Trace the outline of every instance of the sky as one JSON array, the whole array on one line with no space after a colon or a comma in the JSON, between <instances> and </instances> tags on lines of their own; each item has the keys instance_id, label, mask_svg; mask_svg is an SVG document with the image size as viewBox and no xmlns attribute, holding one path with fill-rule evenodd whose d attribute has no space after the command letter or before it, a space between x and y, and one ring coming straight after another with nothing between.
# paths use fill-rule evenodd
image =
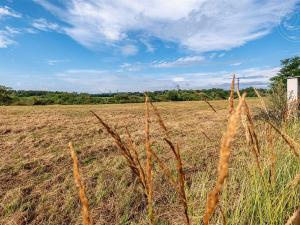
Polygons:
<instances>
[{"instance_id":1,"label":"sky","mask_svg":"<svg viewBox=\"0 0 300 225\"><path fill-rule=\"evenodd\" d=\"M96 93L102 93L122 91L149 91L179 88L183 89L228 88L231 78L234 73L239 77L241 86L268 87L269 79L280 70L280 60L300 54L300 0L174 0L170 1L160 0L11 0L0 0L0 84L21 90L36 90L69 91Z\"/></svg>"}]
</instances>

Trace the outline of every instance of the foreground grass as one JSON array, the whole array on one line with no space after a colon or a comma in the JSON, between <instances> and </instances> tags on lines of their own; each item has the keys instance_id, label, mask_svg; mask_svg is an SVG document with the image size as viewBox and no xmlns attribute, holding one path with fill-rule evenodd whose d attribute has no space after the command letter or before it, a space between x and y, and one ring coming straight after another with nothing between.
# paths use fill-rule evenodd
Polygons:
<instances>
[{"instance_id":1,"label":"foreground grass","mask_svg":"<svg viewBox=\"0 0 300 225\"><path fill-rule=\"evenodd\" d=\"M93 110L99 114L114 127L124 134L124 127L128 126L144 159L143 120L144 113L143 104L130 104L126 105L90 106L3 107L0 111L1 116L0 133L1 144L0 161L0 224L81 224L80 205L76 188L73 183L71 159L68 154L67 145L69 141L73 141L79 158L81 169L85 182L93 220L99 224L147 224L146 202L139 184L134 178L113 142L87 111ZM225 184L220 204L228 224L283 224L299 205L299 185L289 184L300 171L299 162L290 151L288 147L274 131L272 135L274 150L276 154L276 168L273 183L270 182L270 170L271 166L270 147L266 142L265 124L255 121L258 136L261 147L261 157L263 172L263 178L258 172L252 152L245 143L244 131L241 127L235 142L230 162L229 177ZM213 101L212 103L217 110L215 114L204 102L157 103L166 124L171 131L170 135L180 144L186 178L186 189L189 206L189 214L194 224L199 224L204 213L207 195L214 185L219 152L220 139L226 126L227 116L227 101ZM154 168L154 208L158 224L184 224L184 218L179 200L174 190L161 173L158 168ZM169 167L174 167L174 161L166 145L161 139L161 131L152 118L151 133L152 147ZM292 123L287 128L287 132L298 141L299 123ZM223 224L222 212L218 208L211 223ZM254 100L249 104L253 107L258 103ZM202 134L203 130L211 141Z\"/></svg>"}]
</instances>

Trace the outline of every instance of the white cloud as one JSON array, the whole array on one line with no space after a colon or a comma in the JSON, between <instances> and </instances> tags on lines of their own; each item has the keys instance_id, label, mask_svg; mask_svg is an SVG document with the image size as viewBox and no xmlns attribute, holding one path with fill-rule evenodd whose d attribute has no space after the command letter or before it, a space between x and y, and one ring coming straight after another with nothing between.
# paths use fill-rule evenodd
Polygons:
<instances>
[{"instance_id":1,"label":"white cloud","mask_svg":"<svg viewBox=\"0 0 300 225\"><path fill-rule=\"evenodd\" d=\"M43 18L38 18L40 19L36 19L32 22L32 26L37 29L39 30L46 31L55 31L60 32L62 31L59 25L55 23L50 22Z\"/></svg>"},{"instance_id":2,"label":"white cloud","mask_svg":"<svg viewBox=\"0 0 300 225\"><path fill-rule=\"evenodd\" d=\"M231 66L238 66L242 64L242 62L234 62L236 63L232 63Z\"/></svg>"},{"instance_id":3,"label":"white cloud","mask_svg":"<svg viewBox=\"0 0 300 225\"><path fill-rule=\"evenodd\" d=\"M120 65L120 69L121 68L118 72L125 72L123 71L133 72L140 71L143 67L144 66L140 63L139 62L132 64L128 63L124 63Z\"/></svg>"},{"instance_id":4,"label":"white cloud","mask_svg":"<svg viewBox=\"0 0 300 225\"><path fill-rule=\"evenodd\" d=\"M138 49L135 45L129 44L122 46L121 49L122 54L128 56L132 56L137 54L139 50Z\"/></svg>"},{"instance_id":5,"label":"white cloud","mask_svg":"<svg viewBox=\"0 0 300 225\"><path fill-rule=\"evenodd\" d=\"M7 48L7 47L16 43L13 39L13 38L15 35L20 33L17 29L7 26L2 30L0 30L0 48Z\"/></svg>"},{"instance_id":6,"label":"white cloud","mask_svg":"<svg viewBox=\"0 0 300 225\"><path fill-rule=\"evenodd\" d=\"M22 15L18 13L13 11L12 9L6 6L2 7L0 5L0 19L6 17L11 17L20 18L21 16Z\"/></svg>"},{"instance_id":7,"label":"white cloud","mask_svg":"<svg viewBox=\"0 0 300 225\"><path fill-rule=\"evenodd\" d=\"M202 63L205 59L204 57L200 56L189 56L187 57L182 57L177 59L173 61L166 61L154 62L152 65L152 67L159 68L170 68L174 67L189 66L198 64Z\"/></svg>"},{"instance_id":8,"label":"white cloud","mask_svg":"<svg viewBox=\"0 0 300 225\"><path fill-rule=\"evenodd\" d=\"M56 59L54 60L48 60L47 63L48 65L53 66L57 64L69 62L71 61L67 59Z\"/></svg>"},{"instance_id":9,"label":"white cloud","mask_svg":"<svg viewBox=\"0 0 300 225\"><path fill-rule=\"evenodd\" d=\"M13 39L14 36L20 32L16 29L9 26L7 26L1 29L0 30L0 48L7 48L7 47L16 43ZM0 20L3 18L8 17L21 18L21 14L18 13L14 11L10 8L6 6L0 6Z\"/></svg>"},{"instance_id":10,"label":"white cloud","mask_svg":"<svg viewBox=\"0 0 300 225\"><path fill-rule=\"evenodd\" d=\"M4 85L20 89L34 89L51 90L72 91L96 93L113 91L147 91L173 89L178 87L179 84L181 89L225 88L229 89L233 73L233 71L228 71L204 73L184 73L172 74L168 73L164 74L144 74L142 73L129 75L125 73L120 74L113 71L100 70L94 69L73 69L50 75L48 74L27 75L0 73L0 78ZM280 67L263 67L261 68L250 68L236 71L237 77L240 77L240 87L242 88L250 86L261 87L267 87L269 82L269 78L275 75L279 71Z\"/></svg>"},{"instance_id":11,"label":"white cloud","mask_svg":"<svg viewBox=\"0 0 300 225\"><path fill-rule=\"evenodd\" d=\"M14 44L16 42L14 41L10 38L4 33L2 32L4 31L0 31L0 48L6 48L10 45Z\"/></svg>"},{"instance_id":12,"label":"white cloud","mask_svg":"<svg viewBox=\"0 0 300 225\"><path fill-rule=\"evenodd\" d=\"M69 25L65 30L66 33L83 45L90 46L111 42L115 42L130 38L129 33L139 32L148 36L152 36L165 40L175 42L191 50L202 52L222 50L228 50L242 45L250 41L261 37L271 32L272 28L278 25L283 18L293 10L298 0L266 0L262 1L252 0L242 0L237 3L236 0L219 1L205 0L174 0L170 1L158 0L141 1L139 0L74 0L56 5L48 0L34 0L43 6Z\"/></svg>"},{"instance_id":13,"label":"white cloud","mask_svg":"<svg viewBox=\"0 0 300 225\"><path fill-rule=\"evenodd\" d=\"M104 92L120 90L121 91L142 91L153 90L174 89L179 83L182 89L186 88L191 89L212 88L216 87L229 89L233 73L233 71L227 71L204 73L198 73L168 74L158 76L157 74L147 74L149 75L141 74L134 75L122 74L118 74L111 71L99 70L93 70L68 70L58 75L61 82L65 82L66 87L70 86L79 90L95 92L100 91ZM240 79L240 84L241 88L251 86L264 88L268 86L269 79L277 73L280 69L280 67L263 67L259 68L250 68L237 71L236 74ZM131 66L131 64L127 64L123 66L126 67Z\"/></svg>"},{"instance_id":14,"label":"white cloud","mask_svg":"<svg viewBox=\"0 0 300 225\"><path fill-rule=\"evenodd\" d=\"M183 77L175 77L171 79L173 82L183 82L187 80Z\"/></svg>"},{"instance_id":15,"label":"white cloud","mask_svg":"<svg viewBox=\"0 0 300 225\"><path fill-rule=\"evenodd\" d=\"M148 40L144 39L140 39L141 43L146 47L147 51L148 52L153 53L156 49L155 48Z\"/></svg>"}]
</instances>

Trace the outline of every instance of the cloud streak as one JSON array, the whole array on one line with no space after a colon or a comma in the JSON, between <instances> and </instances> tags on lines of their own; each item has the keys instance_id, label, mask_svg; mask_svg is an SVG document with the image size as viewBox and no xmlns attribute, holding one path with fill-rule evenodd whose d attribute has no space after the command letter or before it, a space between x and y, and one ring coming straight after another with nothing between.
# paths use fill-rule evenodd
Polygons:
<instances>
[{"instance_id":1,"label":"cloud streak","mask_svg":"<svg viewBox=\"0 0 300 225\"><path fill-rule=\"evenodd\" d=\"M10 17L21 18L22 16L22 15L14 11L10 8L6 6L2 7L0 5L0 19L4 18L5 17Z\"/></svg>"},{"instance_id":2,"label":"cloud streak","mask_svg":"<svg viewBox=\"0 0 300 225\"><path fill-rule=\"evenodd\" d=\"M233 71L216 72L206 73L187 73L177 74L167 73L162 76L157 76L157 74L134 74L118 73L113 71L89 69L73 69L50 75L25 75L27 76L15 74L11 76L10 82L4 82L7 78L7 74L0 74L0 79L3 80L4 84L18 89L31 89L54 90L74 91L81 92L97 93L101 92L132 91L148 91L173 89L179 86L183 89L192 89L215 88L217 87L229 89ZM243 87L251 86L262 87L267 87L270 77L274 76L279 71L279 67L266 67L262 68L251 68L238 71L236 73L240 80L240 86Z\"/></svg>"},{"instance_id":3,"label":"cloud streak","mask_svg":"<svg viewBox=\"0 0 300 225\"><path fill-rule=\"evenodd\" d=\"M254 40L270 33L273 28L278 25L283 18L295 8L297 0L267 0L263 1L249 0L240 1L237 5L235 0L222 1L200 0L189 0L185 1L179 0L168 1L156 0L143 1L137 0L80 0L66 1L59 5L54 4L47 0L34 0L70 26L64 28L65 32L75 40L84 45L89 47L105 43L126 41L131 39L133 33L138 33L146 36L159 38L163 40L174 42L190 50L197 52L202 52L224 50L228 50L243 45L249 41ZM147 46L148 50L153 51Z\"/></svg>"},{"instance_id":4,"label":"cloud streak","mask_svg":"<svg viewBox=\"0 0 300 225\"><path fill-rule=\"evenodd\" d=\"M7 26L4 29L0 30L0 48L6 48L11 45L16 44L16 43L13 39L14 36L20 33L19 32L17 29Z\"/></svg>"},{"instance_id":5,"label":"cloud streak","mask_svg":"<svg viewBox=\"0 0 300 225\"><path fill-rule=\"evenodd\" d=\"M190 66L200 64L205 60L205 58L201 56L189 56L185 57L182 57L177 59L173 61L166 61L154 62L152 65L152 67L159 68L164 68L181 67Z\"/></svg>"},{"instance_id":6,"label":"cloud streak","mask_svg":"<svg viewBox=\"0 0 300 225\"><path fill-rule=\"evenodd\" d=\"M62 32L61 28L58 24L47 21L45 18L38 18L40 19L36 19L32 22L32 26L38 30L45 31L53 31Z\"/></svg>"}]
</instances>

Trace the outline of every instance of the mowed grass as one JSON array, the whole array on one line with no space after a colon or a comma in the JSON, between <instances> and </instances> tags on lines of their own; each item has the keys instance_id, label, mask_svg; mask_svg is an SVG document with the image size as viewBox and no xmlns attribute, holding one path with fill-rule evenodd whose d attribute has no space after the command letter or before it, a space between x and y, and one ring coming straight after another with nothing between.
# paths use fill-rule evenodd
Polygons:
<instances>
[{"instance_id":1,"label":"mowed grass","mask_svg":"<svg viewBox=\"0 0 300 225\"><path fill-rule=\"evenodd\" d=\"M79 158L81 174L84 180L89 201L92 219L95 224L148 224L146 199L140 186L111 138L99 124L96 119L89 111L92 110L122 135L125 135L125 128L128 128L139 150L143 161L146 157L144 146L145 109L143 104L124 104L120 105L4 107L0 107L0 224L82 224L80 212L81 207L72 172L72 162L68 149L68 144L71 140ZM261 158L263 177L259 174L253 154L246 144L243 127L240 128L232 149L230 161L229 176L224 185L220 203L227 224L283 224L299 206L300 192L297 182L291 182L300 171L299 161L275 132L271 134L272 144L268 143L264 122L254 121L261 149ZM228 101L212 101L211 103L218 112L214 113L205 102L182 102L154 103L160 112L173 140L180 146L186 180L186 191L188 200L189 214L193 224L201 224L205 210L207 195L214 185L216 180L220 141L226 128L228 116ZM154 211L157 224L184 224L184 217L181 204L174 189L155 165L154 172ZM162 139L163 133L151 111L150 140L153 149L165 163L175 170L174 158L168 147ZM296 122L286 126L286 132L298 142L300 127ZM223 224L223 215L218 207L211 222L217 224ZM272 161L270 148L273 148L276 157L274 178L270 175ZM248 98L248 103L254 115L258 100Z\"/></svg>"}]
</instances>

